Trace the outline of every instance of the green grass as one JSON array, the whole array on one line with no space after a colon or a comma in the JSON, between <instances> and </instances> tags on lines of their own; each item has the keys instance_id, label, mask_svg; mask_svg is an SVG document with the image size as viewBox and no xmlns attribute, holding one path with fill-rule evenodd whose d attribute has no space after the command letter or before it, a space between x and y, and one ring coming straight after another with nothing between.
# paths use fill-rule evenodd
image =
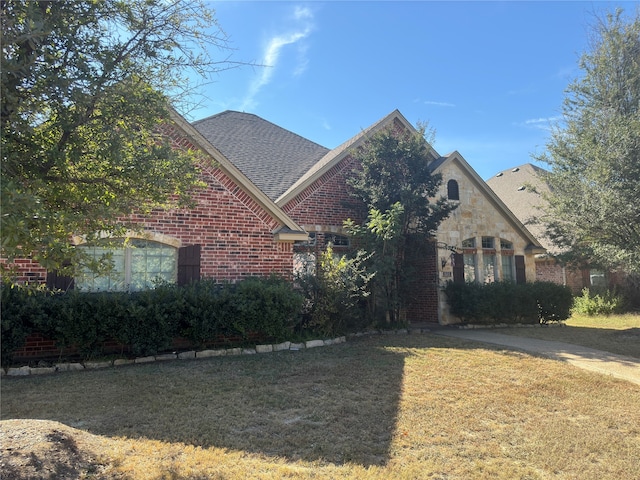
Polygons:
<instances>
[{"instance_id":1,"label":"green grass","mask_svg":"<svg viewBox=\"0 0 640 480\"><path fill-rule=\"evenodd\" d=\"M100 463L101 478L162 479L326 478L407 479L632 479L640 476L637 454L640 448L640 388L634 384L574 368L567 364L482 344L424 334L369 336L325 348L259 355L157 363L46 376L2 379L2 419L51 419L96 435L78 443Z\"/></svg>"},{"instance_id":2,"label":"green grass","mask_svg":"<svg viewBox=\"0 0 640 480\"><path fill-rule=\"evenodd\" d=\"M513 327L500 329L500 333L571 343L606 351L612 353L640 358L640 314L629 314L592 317L574 314L566 321L564 326L551 325L547 327L533 328L525 328Z\"/></svg>"}]
</instances>

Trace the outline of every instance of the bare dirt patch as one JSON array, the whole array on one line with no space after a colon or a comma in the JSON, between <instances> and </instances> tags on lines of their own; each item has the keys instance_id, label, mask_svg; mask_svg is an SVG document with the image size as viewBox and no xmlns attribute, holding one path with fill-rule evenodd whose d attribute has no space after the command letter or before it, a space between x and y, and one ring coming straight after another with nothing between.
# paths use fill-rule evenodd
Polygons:
<instances>
[{"instance_id":1,"label":"bare dirt patch","mask_svg":"<svg viewBox=\"0 0 640 480\"><path fill-rule=\"evenodd\" d=\"M95 452L100 448L101 439L86 432L69 427L59 422L44 420L7 420L0 422L0 468L3 479L25 480L30 479L104 479L113 477L104 476L105 466L101 464Z\"/></svg>"}]
</instances>

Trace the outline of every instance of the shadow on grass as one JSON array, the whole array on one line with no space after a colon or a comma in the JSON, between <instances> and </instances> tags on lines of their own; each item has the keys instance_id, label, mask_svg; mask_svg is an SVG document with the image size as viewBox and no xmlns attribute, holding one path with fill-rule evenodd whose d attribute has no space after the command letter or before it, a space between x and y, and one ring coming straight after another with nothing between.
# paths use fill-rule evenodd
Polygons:
<instances>
[{"instance_id":1,"label":"shadow on grass","mask_svg":"<svg viewBox=\"0 0 640 480\"><path fill-rule=\"evenodd\" d=\"M101 435L134 438L142 437L168 442L180 442L205 448L214 447L303 461L324 461L340 464L350 462L366 466L386 464L396 426L406 357L413 348L448 345L452 340L423 335L418 337L381 335L324 348L182 362L164 362L105 370L81 372L3 382L3 418L46 418Z\"/></svg>"}]
</instances>

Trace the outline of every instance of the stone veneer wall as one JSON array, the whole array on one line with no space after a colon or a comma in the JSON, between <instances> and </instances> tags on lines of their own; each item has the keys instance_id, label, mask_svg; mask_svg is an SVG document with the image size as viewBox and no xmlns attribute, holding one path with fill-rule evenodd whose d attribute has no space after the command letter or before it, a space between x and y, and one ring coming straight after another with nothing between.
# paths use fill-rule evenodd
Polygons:
<instances>
[{"instance_id":1,"label":"stone veneer wall","mask_svg":"<svg viewBox=\"0 0 640 480\"><path fill-rule=\"evenodd\" d=\"M501 272L500 238L513 243L513 255L524 255L526 279L530 283L536 280L536 264L534 255L525 251L530 242L513 225L505 215L458 162L454 160L446 163L439 171L444 178L439 194L447 197L447 182L452 179L457 181L459 189L459 198L458 207L440 226L437 233L438 251L437 267L439 271L439 280L441 287L453 279L453 268L450 251L446 246L455 247L461 253L462 241L469 238L476 238L477 275L481 273L482 258L481 237L494 237L495 246L497 272ZM439 290L439 321L443 324L459 323L459 319L450 314L445 294Z\"/></svg>"}]
</instances>

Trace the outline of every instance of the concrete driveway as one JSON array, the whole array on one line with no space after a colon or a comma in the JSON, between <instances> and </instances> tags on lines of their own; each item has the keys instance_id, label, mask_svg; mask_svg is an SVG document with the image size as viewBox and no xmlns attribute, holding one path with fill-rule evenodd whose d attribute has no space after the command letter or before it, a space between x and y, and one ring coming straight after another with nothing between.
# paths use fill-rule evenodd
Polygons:
<instances>
[{"instance_id":1,"label":"concrete driveway","mask_svg":"<svg viewBox=\"0 0 640 480\"><path fill-rule=\"evenodd\" d=\"M640 385L640 360L633 357L619 355L573 344L514 336L496 333L487 329L464 329L442 327L431 329L431 333L439 335L504 346L510 348L539 354L553 359L565 361L580 368L600 373L629 381Z\"/></svg>"}]
</instances>

